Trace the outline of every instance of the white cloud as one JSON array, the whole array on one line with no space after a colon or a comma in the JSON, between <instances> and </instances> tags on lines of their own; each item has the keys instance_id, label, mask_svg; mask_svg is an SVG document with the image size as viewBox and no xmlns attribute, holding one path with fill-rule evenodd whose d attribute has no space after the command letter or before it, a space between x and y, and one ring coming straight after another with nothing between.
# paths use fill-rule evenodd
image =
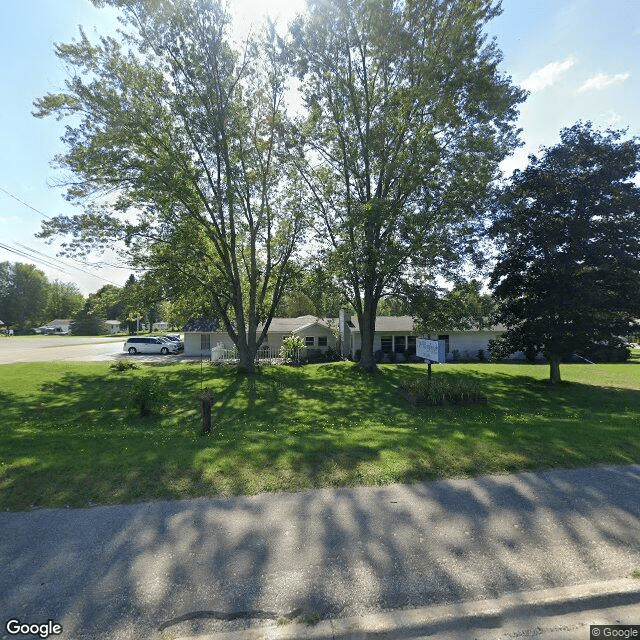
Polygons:
<instances>
[{"instance_id":1,"label":"white cloud","mask_svg":"<svg viewBox=\"0 0 640 640\"><path fill-rule=\"evenodd\" d=\"M578 93L584 92L590 90L599 90L607 87L611 85L620 83L625 81L630 77L630 73L618 73L620 74L611 75L599 74L591 78L587 79L585 83L578 89Z\"/></svg>"},{"instance_id":2,"label":"white cloud","mask_svg":"<svg viewBox=\"0 0 640 640\"><path fill-rule=\"evenodd\" d=\"M529 91L534 92L538 91L554 83L561 75L575 64L575 58L571 56L562 61L554 61L539 69L533 72L521 83L521 87Z\"/></svg>"}]
</instances>

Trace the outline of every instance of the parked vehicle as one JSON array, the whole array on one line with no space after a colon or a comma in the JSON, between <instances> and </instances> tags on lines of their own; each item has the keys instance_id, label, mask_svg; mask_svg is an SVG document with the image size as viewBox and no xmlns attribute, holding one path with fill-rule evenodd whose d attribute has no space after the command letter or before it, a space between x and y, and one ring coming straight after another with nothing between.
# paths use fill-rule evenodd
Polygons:
<instances>
[{"instance_id":1,"label":"parked vehicle","mask_svg":"<svg viewBox=\"0 0 640 640\"><path fill-rule=\"evenodd\" d=\"M184 349L184 343L180 336L172 335L166 335L168 336L163 336L164 339L171 341L178 345L180 349Z\"/></svg>"},{"instance_id":2,"label":"parked vehicle","mask_svg":"<svg viewBox=\"0 0 640 640\"><path fill-rule=\"evenodd\" d=\"M165 355L178 352L179 348L176 344L168 340L166 341L156 337L149 337L131 336L124 344L123 350L132 355L139 353L143 354L154 353L158 353Z\"/></svg>"}]
</instances>

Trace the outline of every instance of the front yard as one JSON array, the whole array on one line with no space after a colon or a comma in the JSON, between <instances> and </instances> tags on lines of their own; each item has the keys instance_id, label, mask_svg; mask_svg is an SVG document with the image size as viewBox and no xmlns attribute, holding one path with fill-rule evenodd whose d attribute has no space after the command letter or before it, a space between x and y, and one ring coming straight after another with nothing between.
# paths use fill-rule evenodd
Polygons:
<instances>
[{"instance_id":1,"label":"front yard","mask_svg":"<svg viewBox=\"0 0 640 640\"><path fill-rule=\"evenodd\" d=\"M398 390L405 381L426 375L424 365L381 365L378 375L362 375L353 364L344 362L303 367L267 366L253 379L237 379L232 369L198 364L143 366L134 371L112 372L107 363L41 363L0 365L0 508L14 510L42 506L83 506L151 499L235 494L338 485L375 484L545 468L640 462L640 361L622 364L561 366L565 383L557 387L546 385L547 365L469 364L434 366L434 376L461 376L480 382L489 403L457 407L416 407L409 405ZM142 420L129 405L133 378L153 375L165 404L159 414ZM213 389L213 434L200 437L199 397L202 386Z\"/></svg>"}]
</instances>

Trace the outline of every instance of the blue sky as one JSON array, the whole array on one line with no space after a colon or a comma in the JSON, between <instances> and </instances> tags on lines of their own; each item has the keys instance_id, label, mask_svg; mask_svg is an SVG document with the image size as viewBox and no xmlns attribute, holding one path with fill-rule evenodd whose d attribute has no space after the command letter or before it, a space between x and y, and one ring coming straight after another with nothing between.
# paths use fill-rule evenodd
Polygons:
<instances>
[{"instance_id":1,"label":"blue sky","mask_svg":"<svg viewBox=\"0 0 640 640\"><path fill-rule=\"evenodd\" d=\"M580 120L591 120L597 127L629 128L629 135L640 135L640 0L503 0L503 14L491 23L489 33L496 36L504 57L501 69L531 93L521 108L519 125L524 146L502 164L506 173L526 165L527 155L543 146L557 143L560 129ZM109 9L95 9L89 0L0 0L0 89L3 100L0 136L0 260L35 263L49 278L76 283L85 295L110 282L121 286L131 272L111 266L99 266L100 256L83 263L56 259L56 245L48 245L34 237L44 216L76 213L76 209L63 200L63 190L51 186L57 176L50 160L64 149L59 140L65 124L52 119L38 120L31 115L34 99L62 88L67 73L53 51L53 42L67 42L76 37L81 24L90 37L95 27L101 33L116 26L115 14ZM302 6L302 0L287 0L253 3L247 0L232 0L232 9L243 26L266 9L285 22Z\"/></svg>"}]
</instances>

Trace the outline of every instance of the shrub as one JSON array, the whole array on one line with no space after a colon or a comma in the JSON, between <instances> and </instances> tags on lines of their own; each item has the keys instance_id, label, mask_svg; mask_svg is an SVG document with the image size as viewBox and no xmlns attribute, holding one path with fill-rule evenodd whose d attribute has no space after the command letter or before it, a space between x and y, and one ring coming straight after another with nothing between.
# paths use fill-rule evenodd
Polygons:
<instances>
[{"instance_id":1,"label":"shrub","mask_svg":"<svg viewBox=\"0 0 640 640\"><path fill-rule=\"evenodd\" d=\"M301 356L305 348L305 344L302 337L292 334L284 338L279 352L280 357L288 361L297 363L300 362Z\"/></svg>"},{"instance_id":2,"label":"shrub","mask_svg":"<svg viewBox=\"0 0 640 640\"><path fill-rule=\"evenodd\" d=\"M130 360L118 360L110 365L110 369L117 372L121 372L134 369L138 369L138 365Z\"/></svg>"},{"instance_id":3,"label":"shrub","mask_svg":"<svg viewBox=\"0 0 640 640\"><path fill-rule=\"evenodd\" d=\"M325 352L325 360L329 362L333 362L338 361L341 359L340 355L336 349L330 346L329 346Z\"/></svg>"},{"instance_id":4,"label":"shrub","mask_svg":"<svg viewBox=\"0 0 640 640\"><path fill-rule=\"evenodd\" d=\"M481 402L486 402L487 398L479 383L464 377L442 376L433 376L430 383L426 377L406 383L400 388L417 401L431 405L458 404Z\"/></svg>"},{"instance_id":5,"label":"shrub","mask_svg":"<svg viewBox=\"0 0 640 640\"><path fill-rule=\"evenodd\" d=\"M140 417L146 417L152 414L163 405L164 393L157 377L153 376L147 376L135 379L131 387L130 404L138 409Z\"/></svg>"}]
</instances>

